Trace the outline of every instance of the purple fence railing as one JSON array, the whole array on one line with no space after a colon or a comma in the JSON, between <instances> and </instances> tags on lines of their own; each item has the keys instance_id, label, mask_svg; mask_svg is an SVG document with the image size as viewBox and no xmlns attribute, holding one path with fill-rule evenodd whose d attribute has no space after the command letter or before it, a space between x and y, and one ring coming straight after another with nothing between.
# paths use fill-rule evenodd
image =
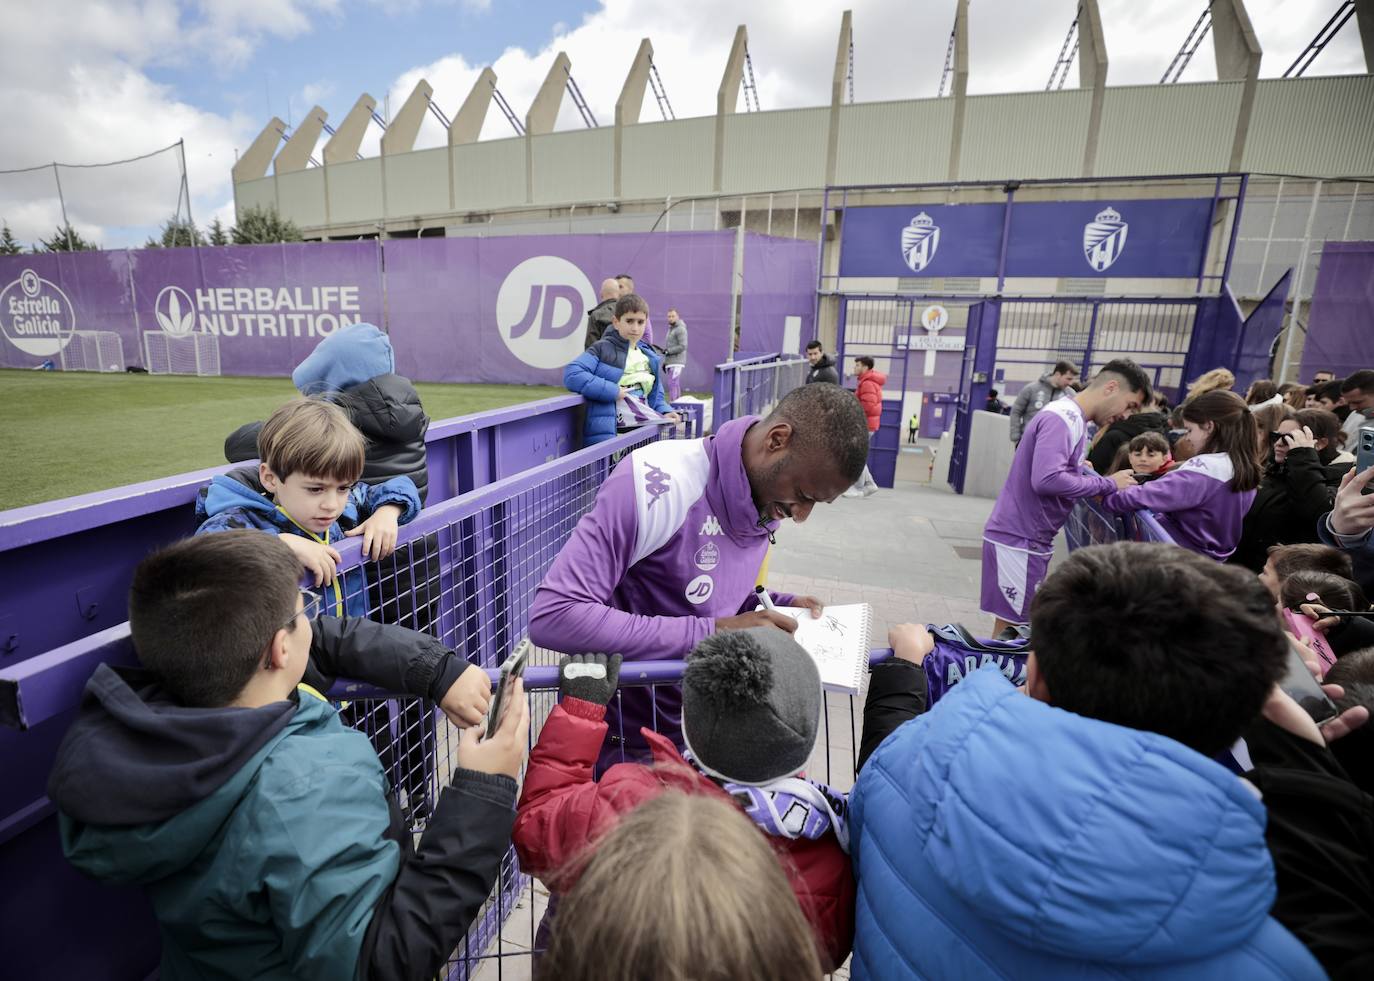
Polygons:
<instances>
[{"instance_id":1,"label":"purple fence railing","mask_svg":"<svg viewBox=\"0 0 1374 981\"><path fill-rule=\"evenodd\" d=\"M136 661L125 623L0 670L0 721L13 728L0 728L0 751L10 763L0 784L0 879L24 886L0 891L0 919L7 935L17 938L6 959L16 976L94 976L141 979L157 968L158 933L146 900L138 891L100 886L76 873L62 858L53 808L44 791L56 747L76 711L85 682L99 663L130 664ZM426 509L402 531L395 556L369 565L368 606L370 616L427 629L468 659L492 669L527 630L530 604L545 573L620 456L667 433L643 429L536 467ZM425 701L377 692L357 683L340 682L332 691L345 722L370 735L413 833L420 834L454 763L456 731ZM483 963L528 956L539 920L533 915L540 893L520 872L512 853L502 870L500 883L444 974L451 978L471 978ZM824 733L811 768L842 789L852 785L858 733L855 706L848 696L828 695ZM539 650L528 675L536 733L555 701L557 652ZM627 666L620 680L628 687L672 682L681 665L652 663ZM341 574L359 566L360 542L342 543ZM507 922L513 910L528 910L529 923ZM54 946L49 938L61 934L70 942ZM529 940L511 945L528 928Z\"/></svg>"},{"instance_id":2,"label":"purple fence railing","mask_svg":"<svg viewBox=\"0 0 1374 981\"><path fill-rule=\"evenodd\" d=\"M0 891L0 922L6 935L23 940L7 949L7 967L16 977L79 976L145 979L158 963L157 931L147 902L137 890L104 888L76 873L63 859L46 782L58 744L74 716L86 681L99 663L130 664L135 660L126 624L120 624L29 659L0 665L0 755L6 760L5 779L0 782L0 881L26 885ZM527 628L529 605L543 575L621 454L660 437L656 429L643 429L570 454L428 508L403 529L395 557L369 565L369 615L429 630L472 662L492 666ZM423 828L436 779L450 772L443 729L432 724L432 707L415 700L381 699L344 708L344 720L371 734L415 829ZM340 545L342 573L359 566L361 544L355 538ZM48 941L59 934L72 941L56 946Z\"/></svg>"},{"instance_id":3,"label":"purple fence railing","mask_svg":"<svg viewBox=\"0 0 1374 981\"><path fill-rule=\"evenodd\" d=\"M724 422L747 415L765 415L787 392L805 383L807 362L793 355L781 354L767 354L716 365L713 389L713 427L718 428Z\"/></svg>"},{"instance_id":4,"label":"purple fence railing","mask_svg":"<svg viewBox=\"0 0 1374 981\"><path fill-rule=\"evenodd\" d=\"M127 611L127 591L134 567L149 551L194 532L193 504L197 490L225 466L0 512L0 665L31 657L124 622ZM428 502L432 505L562 456L577 445L580 396L567 395L435 422L425 438L430 479Z\"/></svg>"},{"instance_id":5,"label":"purple fence railing","mask_svg":"<svg viewBox=\"0 0 1374 981\"><path fill-rule=\"evenodd\" d=\"M1074 506L1064 527L1069 551L1093 545L1124 541L1159 542L1175 545L1174 540L1153 513L1144 510L1122 515L1110 513L1089 499L1080 499Z\"/></svg>"}]
</instances>

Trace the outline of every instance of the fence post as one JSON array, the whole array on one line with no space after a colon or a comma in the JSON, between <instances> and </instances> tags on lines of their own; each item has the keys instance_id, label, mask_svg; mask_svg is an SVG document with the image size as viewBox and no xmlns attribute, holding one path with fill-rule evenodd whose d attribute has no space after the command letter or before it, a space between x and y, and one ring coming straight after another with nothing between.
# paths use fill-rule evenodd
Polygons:
<instances>
[{"instance_id":1,"label":"fence post","mask_svg":"<svg viewBox=\"0 0 1374 981\"><path fill-rule=\"evenodd\" d=\"M1294 338L1298 329L1305 275L1310 252L1312 227L1323 181L1318 179L1314 184L1311 202L1298 259L1298 266L1293 295L1293 303L1284 343L1282 359L1277 371L1275 381L1280 384L1287 381L1291 361Z\"/></svg>"}]
</instances>

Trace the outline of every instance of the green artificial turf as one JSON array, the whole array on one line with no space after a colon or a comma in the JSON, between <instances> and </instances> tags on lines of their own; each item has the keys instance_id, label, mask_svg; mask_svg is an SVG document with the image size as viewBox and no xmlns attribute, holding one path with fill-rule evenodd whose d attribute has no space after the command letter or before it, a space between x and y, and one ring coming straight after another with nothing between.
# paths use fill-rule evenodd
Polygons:
<instances>
[{"instance_id":1,"label":"green artificial turf","mask_svg":"<svg viewBox=\"0 0 1374 981\"><path fill-rule=\"evenodd\" d=\"M0 370L0 510L109 488L223 464L223 439L240 424L266 418L276 407L296 394L288 378L197 377ZM562 389L534 386L418 383L416 387L431 418L437 420L566 393Z\"/></svg>"}]
</instances>

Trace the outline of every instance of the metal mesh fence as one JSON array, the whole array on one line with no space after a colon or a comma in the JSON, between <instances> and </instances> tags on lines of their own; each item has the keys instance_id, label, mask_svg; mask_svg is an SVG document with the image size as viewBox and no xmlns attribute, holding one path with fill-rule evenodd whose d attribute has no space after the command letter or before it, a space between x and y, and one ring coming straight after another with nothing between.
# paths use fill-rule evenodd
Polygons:
<instances>
[{"instance_id":1,"label":"metal mesh fence","mask_svg":"<svg viewBox=\"0 0 1374 981\"><path fill-rule=\"evenodd\" d=\"M390 558L363 566L345 561L339 570L344 582L334 604L365 601L370 618L429 631L471 662L493 669L527 632L534 593L578 521L592 506L598 489L624 454L661 436L658 430L644 428L428 509L402 531L402 542ZM333 690L343 720L370 737L417 843L455 766L458 732L431 702L413 697L379 697L369 688L344 683ZM440 975L449 979L528 977L546 892L521 871L513 851L504 859L497 886ZM828 693L823 730L807 771L844 791L853 785L856 767L858 713L850 696ZM535 648L527 675L534 745L555 702L557 652ZM628 668L622 671L622 689L659 687ZM680 677L681 664L666 667L668 676Z\"/></svg>"},{"instance_id":2,"label":"metal mesh fence","mask_svg":"<svg viewBox=\"0 0 1374 981\"><path fill-rule=\"evenodd\" d=\"M1110 514L1090 500L1084 499L1076 502L1065 525L1066 540L1070 551L1094 545L1123 541L1158 542L1168 544L1177 544L1155 515L1145 510L1123 515Z\"/></svg>"}]
</instances>

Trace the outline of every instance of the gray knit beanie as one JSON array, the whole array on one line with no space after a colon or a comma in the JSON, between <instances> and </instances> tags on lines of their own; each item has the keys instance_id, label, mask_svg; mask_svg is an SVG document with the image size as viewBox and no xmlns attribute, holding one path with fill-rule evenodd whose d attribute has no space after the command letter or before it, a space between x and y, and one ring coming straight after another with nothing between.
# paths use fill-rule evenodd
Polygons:
<instances>
[{"instance_id":1,"label":"gray knit beanie","mask_svg":"<svg viewBox=\"0 0 1374 981\"><path fill-rule=\"evenodd\" d=\"M735 783L759 785L799 773L809 758L817 738L822 700L820 677L812 658L785 632L773 627L759 627L741 631L728 631L705 638L688 656L683 682L683 729L688 748L699 765L709 774Z\"/></svg>"}]
</instances>

